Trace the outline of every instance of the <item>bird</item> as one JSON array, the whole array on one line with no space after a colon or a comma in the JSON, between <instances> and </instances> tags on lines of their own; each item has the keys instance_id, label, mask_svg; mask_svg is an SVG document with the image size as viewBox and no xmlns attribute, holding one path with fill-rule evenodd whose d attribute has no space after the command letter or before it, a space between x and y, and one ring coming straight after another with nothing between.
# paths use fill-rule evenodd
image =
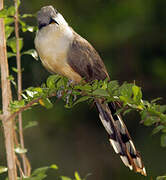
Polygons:
<instances>
[{"instance_id":1,"label":"bird","mask_svg":"<svg viewBox=\"0 0 166 180\"><path fill-rule=\"evenodd\" d=\"M83 80L88 83L97 80L105 80L106 78L110 80L108 73L104 64L100 56L93 46L85 39L77 33L69 26L67 22L64 18L53 6L49 5L41 8L37 13L38 30L35 37L34 44L42 63L47 70L52 73L56 73L66 77L70 80L76 84L80 84ZM109 137L109 141L112 146L114 150L120 157L125 166L127 166L129 169L146 176L146 171L140 155L138 151L137 151L129 133L126 126L123 121L120 114L116 114L118 107L118 102L105 103L102 99L99 98L94 100L99 113L99 117Z\"/></svg>"}]
</instances>

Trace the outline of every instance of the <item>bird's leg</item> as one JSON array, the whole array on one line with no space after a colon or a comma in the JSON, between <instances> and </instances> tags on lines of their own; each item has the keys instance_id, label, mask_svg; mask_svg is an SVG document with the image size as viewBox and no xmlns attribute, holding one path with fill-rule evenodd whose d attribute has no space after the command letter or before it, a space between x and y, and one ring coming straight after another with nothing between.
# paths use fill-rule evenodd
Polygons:
<instances>
[{"instance_id":1,"label":"bird's leg","mask_svg":"<svg viewBox=\"0 0 166 180\"><path fill-rule=\"evenodd\" d=\"M67 94L65 98L66 104L69 104L69 100L71 95L72 95L72 90L73 89L69 90L68 89ZM57 91L57 97L58 99L62 98L64 89L63 85L60 90ZM67 88L68 87L74 83L74 81L73 80L69 80L67 84ZM73 95L74 98L73 99L74 102L77 98L76 95Z\"/></svg>"},{"instance_id":2,"label":"bird's leg","mask_svg":"<svg viewBox=\"0 0 166 180\"><path fill-rule=\"evenodd\" d=\"M72 89L70 90L68 90L66 98L66 104L67 104L71 103L69 101L72 94ZM74 81L73 80L69 80L67 84L68 87L72 85L73 83L74 85ZM73 100L74 102L77 98L77 96L75 95L73 95Z\"/></svg>"},{"instance_id":3,"label":"bird's leg","mask_svg":"<svg viewBox=\"0 0 166 180\"><path fill-rule=\"evenodd\" d=\"M57 98L60 99L63 95L63 90L58 90L57 93Z\"/></svg>"}]
</instances>

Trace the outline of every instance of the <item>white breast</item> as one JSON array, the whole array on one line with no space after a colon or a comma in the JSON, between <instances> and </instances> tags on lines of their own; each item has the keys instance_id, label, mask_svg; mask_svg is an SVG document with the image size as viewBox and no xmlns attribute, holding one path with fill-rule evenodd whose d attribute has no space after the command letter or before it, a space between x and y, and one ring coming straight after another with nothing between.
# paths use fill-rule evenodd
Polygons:
<instances>
[{"instance_id":1,"label":"white breast","mask_svg":"<svg viewBox=\"0 0 166 180\"><path fill-rule=\"evenodd\" d=\"M38 32L35 39L35 46L38 52L40 57L43 64L50 72L54 73L58 73L67 77L73 80L75 80L76 77L77 81L81 81L81 77L73 71L67 62L67 54L69 49L69 45L72 43L74 36L73 38L73 33L69 26L60 26L60 27L55 24L51 24L38 31Z\"/></svg>"}]
</instances>

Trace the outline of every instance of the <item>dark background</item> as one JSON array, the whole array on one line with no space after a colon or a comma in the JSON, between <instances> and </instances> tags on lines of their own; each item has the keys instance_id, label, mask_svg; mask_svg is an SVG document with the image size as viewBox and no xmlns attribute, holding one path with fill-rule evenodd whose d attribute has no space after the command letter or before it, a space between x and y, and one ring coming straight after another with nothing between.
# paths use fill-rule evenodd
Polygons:
<instances>
[{"instance_id":1,"label":"dark background","mask_svg":"<svg viewBox=\"0 0 166 180\"><path fill-rule=\"evenodd\" d=\"M100 54L106 66L112 80L132 82L135 80L137 84L141 86L144 94L144 99L151 100L157 97L163 97L162 103L166 103L166 19L166 0L72 0L23 0L20 9L20 13L36 13L42 6L49 5L53 5L62 14L73 29L93 44L93 45ZM112 148L109 144L107 135L99 120L97 111L86 104L79 105L71 109L65 109L62 101L58 101L54 105L53 109L47 110L39 106L25 112L23 114L25 124L29 121L37 121L39 125L25 131L25 145L28 150L27 154L31 162L33 169L54 163L58 165L60 169L58 174L72 177L75 170L79 171L80 175L84 177L89 173L93 174L86 179L91 180L106 180L113 179L118 180L122 179L131 180L140 180L154 178L159 175L166 173L165 158L166 149L160 147L160 135L151 136L151 132L152 128L146 127L139 123L140 119L137 113L132 113L124 117L125 124L126 123L137 148L141 153L149 177L144 177L131 171L125 167L118 156L114 152ZM24 68L23 77L23 87L24 89L30 86L40 86L50 74L43 68L40 61L36 61L29 56L22 56L22 67ZM34 48L34 40L35 34L25 33L20 35L24 38L24 50ZM48 180L56 179L55 173L49 170ZM32 25L36 25L36 20L32 18L26 21ZM10 60L10 67L15 66L15 60ZM5 4L12 4L9 0ZM0 156L3 162L4 157Z\"/></svg>"}]
</instances>

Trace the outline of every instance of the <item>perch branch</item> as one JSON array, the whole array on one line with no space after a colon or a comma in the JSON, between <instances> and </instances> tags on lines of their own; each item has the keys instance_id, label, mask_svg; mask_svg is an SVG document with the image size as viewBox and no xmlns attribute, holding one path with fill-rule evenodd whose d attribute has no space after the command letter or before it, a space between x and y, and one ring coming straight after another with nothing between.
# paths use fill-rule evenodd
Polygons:
<instances>
[{"instance_id":1,"label":"perch branch","mask_svg":"<svg viewBox=\"0 0 166 180\"><path fill-rule=\"evenodd\" d=\"M9 116L7 120L9 120L15 118L19 113L24 111L30 108L33 104L38 103L39 100L43 98L44 97L40 97L38 98L33 100L28 103L24 106L20 108L20 109ZM53 93L49 96L47 97L52 97L56 96L56 93Z\"/></svg>"}]
</instances>

